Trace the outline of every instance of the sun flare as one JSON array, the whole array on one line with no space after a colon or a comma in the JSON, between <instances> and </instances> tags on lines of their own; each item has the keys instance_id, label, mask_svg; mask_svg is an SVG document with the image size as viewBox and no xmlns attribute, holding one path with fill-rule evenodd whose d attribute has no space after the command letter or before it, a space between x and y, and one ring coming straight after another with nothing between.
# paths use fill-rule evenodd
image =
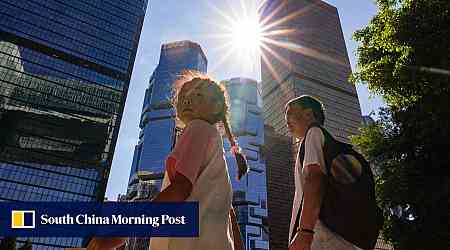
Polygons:
<instances>
[{"instance_id":1,"label":"sun flare","mask_svg":"<svg viewBox=\"0 0 450 250\"><path fill-rule=\"evenodd\" d=\"M259 72L262 62L266 65L275 79L279 80L280 76L278 76L273 66L278 61L283 64L289 65L289 61L275 48L281 48L308 55L321 58L325 56L311 49L288 41L285 37L295 31L291 28L286 28L286 23L309 10L305 8L286 14L280 14L285 8L286 2L267 11L264 8L265 0L229 0L239 5L229 3L226 9L222 4L220 7L215 5L210 1L207 1L212 11L219 17L210 23L217 33L210 33L209 37L221 40L217 42L218 46L214 49L216 53L221 53L220 59L213 62L211 72L222 66L225 62L233 62L231 65L245 74ZM260 16L262 10L266 11L264 15Z\"/></svg>"},{"instance_id":2,"label":"sun flare","mask_svg":"<svg viewBox=\"0 0 450 250\"><path fill-rule=\"evenodd\" d=\"M244 19L235 21L232 26L232 30L231 34L232 38L232 43L234 48L240 50L259 50L261 42L262 35L260 26L257 18L255 17L251 18L249 17Z\"/></svg>"}]
</instances>

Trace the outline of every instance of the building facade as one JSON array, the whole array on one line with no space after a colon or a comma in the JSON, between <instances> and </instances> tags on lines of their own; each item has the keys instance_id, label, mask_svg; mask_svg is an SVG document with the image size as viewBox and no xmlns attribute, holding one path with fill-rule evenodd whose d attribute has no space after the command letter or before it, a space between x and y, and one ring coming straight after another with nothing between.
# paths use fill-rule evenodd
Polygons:
<instances>
[{"instance_id":1,"label":"building facade","mask_svg":"<svg viewBox=\"0 0 450 250\"><path fill-rule=\"evenodd\" d=\"M270 245L273 250L288 250L288 234L294 188L293 170L298 144L293 142L288 132L284 116L285 104L291 99L305 94L317 97L325 105L325 127L339 140L350 143L349 136L357 133L362 121L360 107L355 86L349 83L348 79L351 73L351 69L338 13L336 8L320 0L267 0L259 10L262 26L270 27L268 32L279 30L284 32L273 32L269 39L273 41L262 46L262 54L261 71L264 121L266 125L266 149L265 153L267 169L268 207L268 214L271 237Z\"/></svg>"},{"instance_id":2,"label":"building facade","mask_svg":"<svg viewBox=\"0 0 450 250\"><path fill-rule=\"evenodd\" d=\"M266 173L266 166L262 153L262 149L264 145L264 124L261 110L262 106L262 102L258 83L253 80L245 78L234 78L221 82L226 88L229 96L230 110L230 120L233 133L247 158L249 166L249 173L239 181L237 179L237 164L234 156L230 151L230 144L226 136L223 136L225 154L233 190L233 203L237 216L244 244L247 250L259 249L257 250L269 249L269 236L267 220L267 196Z\"/></svg>"},{"instance_id":3,"label":"building facade","mask_svg":"<svg viewBox=\"0 0 450 250\"><path fill-rule=\"evenodd\" d=\"M22 1L0 0L0 201L103 201L123 110L148 0L104 1L76 1L38 0ZM34 250L61 249L68 247L82 247L86 242L81 238L50 238L31 238ZM17 238L18 246L22 245L27 239Z\"/></svg>"},{"instance_id":4,"label":"building facade","mask_svg":"<svg viewBox=\"0 0 450 250\"><path fill-rule=\"evenodd\" d=\"M278 134L272 127L265 125L265 132L264 136L265 140L263 151L267 172L267 194L268 222L270 234L270 250L288 250L288 239L293 197L295 191L294 184L294 167L295 159L293 155L295 145L290 137Z\"/></svg>"},{"instance_id":5,"label":"building facade","mask_svg":"<svg viewBox=\"0 0 450 250\"><path fill-rule=\"evenodd\" d=\"M126 197L126 199L131 201L150 198L157 194L160 190L165 169L165 160L175 144L177 135L180 130L177 126L175 116L175 112L171 104L171 100L173 92L174 82L181 73L185 70L193 70L206 73L207 69L207 59L199 45L190 41L179 41L161 45L161 49L160 60L150 79L148 88L146 89L140 122L139 126L141 130L138 143L135 148ZM135 250L148 249L149 240L144 238L130 238L127 242L125 249L130 250Z\"/></svg>"},{"instance_id":6,"label":"building facade","mask_svg":"<svg viewBox=\"0 0 450 250\"><path fill-rule=\"evenodd\" d=\"M207 67L207 60L201 48L198 44L188 41L180 41L162 45L160 58L158 66L154 71L150 79L148 88L146 89L140 122L139 126L141 130L138 143L135 147L127 194L131 200L137 193L137 189L139 181L152 182L157 189L160 190L165 168L165 160L167 156L171 151L175 143L177 132L175 113L170 101L173 93L173 85L178 76L185 70L194 70L206 73Z\"/></svg>"},{"instance_id":7,"label":"building facade","mask_svg":"<svg viewBox=\"0 0 450 250\"><path fill-rule=\"evenodd\" d=\"M267 60L262 60L261 70L262 78L263 111L265 123L275 128L276 132L285 135L289 134L284 119L284 107L287 101L294 97L306 94L314 96L321 100L324 104L326 117L325 126L339 140L349 142L348 135L358 134L358 128L361 124L361 111L355 86L349 83L348 79L351 73L351 69L337 9L333 6L319 0L269 0L261 7L260 12L261 19L268 25L273 24L270 30L288 30L289 32L271 36L275 42L271 44L266 44L269 50L264 48L262 50Z\"/></svg>"}]
</instances>

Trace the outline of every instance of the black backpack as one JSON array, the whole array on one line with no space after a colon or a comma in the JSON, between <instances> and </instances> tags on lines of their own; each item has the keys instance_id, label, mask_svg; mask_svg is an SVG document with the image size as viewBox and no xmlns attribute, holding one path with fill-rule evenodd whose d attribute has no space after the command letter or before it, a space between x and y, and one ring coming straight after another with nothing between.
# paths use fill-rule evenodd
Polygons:
<instances>
[{"instance_id":1,"label":"black backpack","mask_svg":"<svg viewBox=\"0 0 450 250\"><path fill-rule=\"evenodd\" d=\"M369 164L362 155L354 150L350 144L344 143L336 140L328 131L318 124L315 123L310 126L305 134L305 136L312 127L317 127L321 129L324 135L325 141L323 149L327 174L325 191L320 211L319 218L329 229L343 237L346 240L363 249L374 249L379 233L384 221L382 210L376 205L373 174ZM302 166L305 152L305 141L304 139L299 149L300 159ZM297 218L296 226L297 228L300 216L300 211Z\"/></svg>"}]
</instances>

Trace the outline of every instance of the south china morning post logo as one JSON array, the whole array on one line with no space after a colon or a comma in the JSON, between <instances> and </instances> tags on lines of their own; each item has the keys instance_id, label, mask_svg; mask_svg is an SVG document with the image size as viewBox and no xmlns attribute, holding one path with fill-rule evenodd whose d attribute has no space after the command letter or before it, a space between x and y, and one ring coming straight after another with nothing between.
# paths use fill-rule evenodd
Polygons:
<instances>
[{"instance_id":1,"label":"south china morning post logo","mask_svg":"<svg viewBox=\"0 0 450 250\"><path fill-rule=\"evenodd\" d=\"M102 237L199 237L199 202L165 203L139 202L135 203L112 202L108 203L92 202L0 202L0 237L14 236L19 237L91 237L95 236Z\"/></svg>"},{"instance_id":2,"label":"south china morning post logo","mask_svg":"<svg viewBox=\"0 0 450 250\"><path fill-rule=\"evenodd\" d=\"M186 225L188 222L185 216L174 217L166 214L159 216L147 216L143 214L139 216L134 216L130 217L119 214L115 214L108 216L99 216L92 214L79 214L75 216L68 214L61 216L50 216L47 214L42 214L40 218L41 219L40 224L43 225L147 225L156 228L160 227L162 225Z\"/></svg>"},{"instance_id":3,"label":"south china morning post logo","mask_svg":"<svg viewBox=\"0 0 450 250\"><path fill-rule=\"evenodd\" d=\"M35 227L35 211L33 210L12 210L11 213L11 228L14 229L34 229Z\"/></svg>"}]
</instances>

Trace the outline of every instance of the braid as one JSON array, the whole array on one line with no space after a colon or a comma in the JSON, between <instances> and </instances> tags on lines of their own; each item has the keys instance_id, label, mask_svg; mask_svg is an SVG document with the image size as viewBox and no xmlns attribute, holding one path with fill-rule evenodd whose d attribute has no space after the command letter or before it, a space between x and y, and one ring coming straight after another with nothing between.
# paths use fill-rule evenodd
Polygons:
<instances>
[{"instance_id":1,"label":"braid","mask_svg":"<svg viewBox=\"0 0 450 250\"><path fill-rule=\"evenodd\" d=\"M238 180L242 178L248 171L248 166L246 158L242 153L232 133L228 118L225 115L222 117L222 121L224 126L225 132L229 141L234 155L237 163L238 171Z\"/></svg>"},{"instance_id":2,"label":"braid","mask_svg":"<svg viewBox=\"0 0 450 250\"><path fill-rule=\"evenodd\" d=\"M228 118L224 116L224 119L222 121L224 125L225 132L230 143L232 147L235 146L236 146L236 141L233 135L230 127Z\"/></svg>"}]
</instances>

